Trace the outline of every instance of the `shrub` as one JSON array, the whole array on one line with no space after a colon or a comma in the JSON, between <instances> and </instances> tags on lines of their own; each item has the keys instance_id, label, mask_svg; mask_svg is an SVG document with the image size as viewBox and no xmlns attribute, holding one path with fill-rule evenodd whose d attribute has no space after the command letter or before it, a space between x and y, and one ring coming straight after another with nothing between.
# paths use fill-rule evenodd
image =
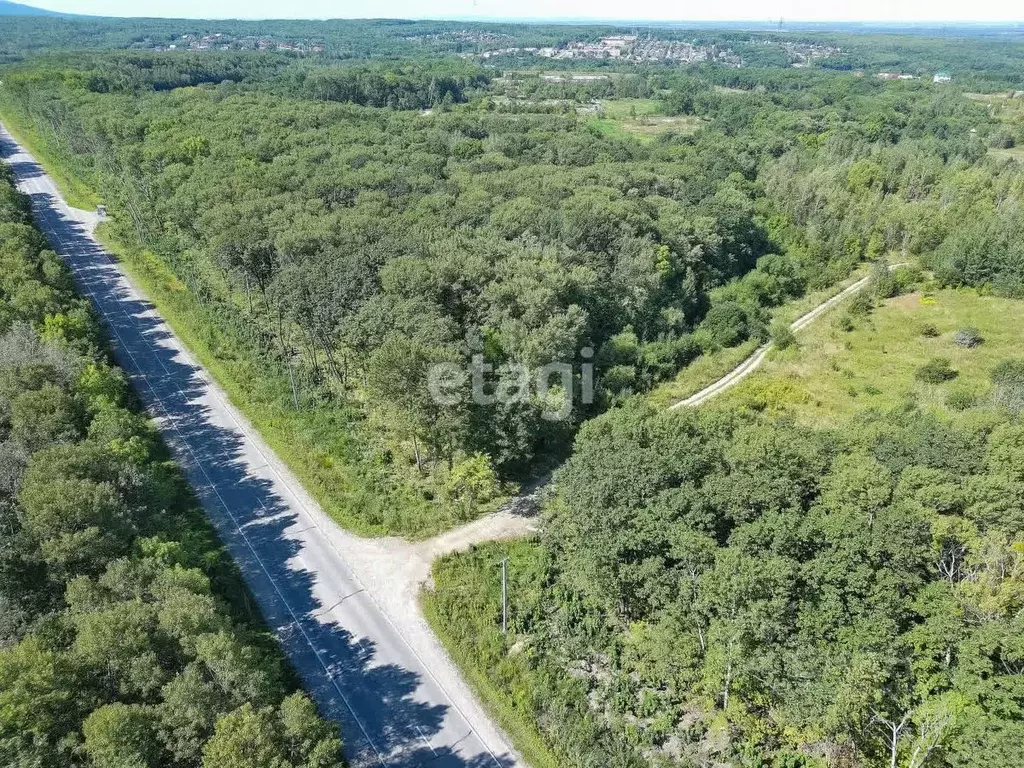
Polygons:
<instances>
[{"instance_id":1,"label":"shrub","mask_svg":"<svg viewBox=\"0 0 1024 768\"><path fill-rule=\"evenodd\" d=\"M955 335L955 342L958 346L966 348L973 348L981 344L984 340L977 328L967 326L959 329Z\"/></svg>"},{"instance_id":2,"label":"shrub","mask_svg":"<svg viewBox=\"0 0 1024 768\"><path fill-rule=\"evenodd\" d=\"M809 396L807 392L790 381L786 380L750 383L741 400L742 406L751 410L776 415L783 413L789 405L798 405L809 401Z\"/></svg>"},{"instance_id":3,"label":"shrub","mask_svg":"<svg viewBox=\"0 0 1024 768\"><path fill-rule=\"evenodd\" d=\"M857 316L864 316L871 312L874 306L871 297L865 292L859 292L850 302L848 310L850 315Z\"/></svg>"},{"instance_id":4,"label":"shrub","mask_svg":"<svg viewBox=\"0 0 1024 768\"><path fill-rule=\"evenodd\" d=\"M894 276L887 263L883 260L879 260L872 266L869 284L869 292L877 299L885 299L897 295L899 286Z\"/></svg>"},{"instance_id":5,"label":"shrub","mask_svg":"<svg viewBox=\"0 0 1024 768\"><path fill-rule=\"evenodd\" d=\"M598 351L597 362L599 366L604 369L619 365L635 365L640 360L640 341L631 326L627 326L624 330L608 339Z\"/></svg>"},{"instance_id":6,"label":"shrub","mask_svg":"<svg viewBox=\"0 0 1024 768\"><path fill-rule=\"evenodd\" d=\"M946 398L946 405L951 410L959 412L965 411L977 406L979 398L975 393L966 387L957 387L949 391Z\"/></svg>"},{"instance_id":7,"label":"shrub","mask_svg":"<svg viewBox=\"0 0 1024 768\"><path fill-rule=\"evenodd\" d=\"M445 483L445 491L452 500L462 504L470 512L476 511L478 504L485 504L494 498L500 491L498 479L488 456L480 452L455 463Z\"/></svg>"},{"instance_id":8,"label":"shrub","mask_svg":"<svg viewBox=\"0 0 1024 768\"><path fill-rule=\"evenodd\" d=\"M921 336L928 338L934 338L939 337L940 333L937 327L933 324L928 323L922 326L921 331Z\"/></svg>"},{"instance_id":9,"label":"shrub","mask_svg":"<svg viewBox=\"0 0 1024 768\"><path fill-rule=\"evenodd\" d=\"M636 370L634 366L628 365L617 365L603 371L600 380L602 388L608 392L614 394L631 394L636 383Z\"/></svg>"},{"instance_id":10,"label":"shrub","mask_svg":"<svg viewBox=\"0 0 1024 768\"><path fill-rule=\"evenodd\" d=\"M924 277L924 275L920 267L911 265L912 266L902 266L892 270L892 277L895 282L897 295L907 293L913 290L920 284Z\"/></svg>"},{"instance_id":11,"label":"shrub","mask_svg":"<svg viewBox=\"0 0 1024 768\"><path fill-rule=\"evenodd\" d=\"M994 148L1005 149L1011 149L1017 144L1014 136L1010 131L1003 129L992 134L989 139L990 146Z\"/></svg>"},{"instance_id":12,"label":"shrub","mask_svg":"<svg viewBox=\"0 0 1024 768\"><path fill-rule=\"evenodd\" d=\"M778 349L786 349L795 346L797 342L795 335L789 325L781 321L778 321L772 325L771 334L771 340Z\"/></svg>"},{"instance_id":13,"label":"shrub","mask_svg":"<svg viewBox=\"0 0 1024 768\"><path fill-rule=\"evenodd\" d=\"M674 374L677 369L674 346L671 341L651 341L643 344L641 348L641 367L651 381L660 381Z\"/></svg>"},{"instance_id":14,"label":"shrub","mask_svg":"<svg viewBox=\"0 0 1024 768\"><path fill-rule=\"evenodd\" d=\"M855 328L855 322L851 315L847 313L845 313L837 318L835 324L838 329L844 332L852 332Z\"/></svg>"},{"instance_id":15,"label":"shrub","mask_svg":"<svg viewBox=\"0 0 1024 768\"><path fill-rule=\"evenodd\" d=\"M712 306L699 327L708 334L712 344L718 347L728 347L733 346L749 338L748 316L742 306L733 300L726 300Z\"/></svg>"},{"instance_id":16,"label":"shrub","mask_svg":"<svg viewBox=\"0 0 1024 768\"><path fill-rule=\"evenodd\" d=\"M1006 359L996 364L989 375L993 385L992 396L993 401L1015 413L1019 413L1024 410L1024 359Z\"/></svg>"},{"instance_id":17,"label":"shrub","mask_svg":"<svg viewBox=\"0 0 1024 768\"><path fill-rule=\"evenodd\" d=\"M919 381L930 384L940 384L955 378L959 374L956 370L952 368L949 360L944 358L934 358L917 369L915 376Z\"/></svg>"},{"instance_id":18,"label":"shrub","mask_svg":"<svg viewBox=\"0 0 1024 768\"><path fill-rule=\"evenodd\" d=\"M676 365L680 367L687 365L701 355L702 351L699 343L691 334L684 334L673 341L672 343Z\"/></svg>"}]
</instances>

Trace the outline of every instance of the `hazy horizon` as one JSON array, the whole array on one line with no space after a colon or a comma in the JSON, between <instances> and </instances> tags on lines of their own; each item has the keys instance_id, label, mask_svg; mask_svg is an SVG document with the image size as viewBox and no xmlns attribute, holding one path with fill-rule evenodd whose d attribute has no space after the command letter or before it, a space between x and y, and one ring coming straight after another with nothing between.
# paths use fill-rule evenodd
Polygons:
<instances>
[{"instance_id":1,"label":"hazy horizon","mask_svg":"<svg viewBox=\"0 0 1024 768\"><path fill-rule=\"evenodd\" d=\"M62 13L115 17L141 17L222 20L305 20L400 19L484 22L536 23L769 24L781 19L790 24L856 24L879 25L906 24L1020 24L1024 19L1021 5L995 0L981 0L968 6L948 0L865 0L825 5L807 0L774 0L766 3L749 0L724 0L713 5L670 2L663 0L637 0L628 4L629 15L622 14L624 4L616 0L522 0L510 11L509 4L496 0L381 0L371 4L339 3L328 0L295 0L287 4L288 14L281 14L282 5L270 0L154 0L140 4L130 0L30 0L26 5Z\"/></svg>"}]
</instances>

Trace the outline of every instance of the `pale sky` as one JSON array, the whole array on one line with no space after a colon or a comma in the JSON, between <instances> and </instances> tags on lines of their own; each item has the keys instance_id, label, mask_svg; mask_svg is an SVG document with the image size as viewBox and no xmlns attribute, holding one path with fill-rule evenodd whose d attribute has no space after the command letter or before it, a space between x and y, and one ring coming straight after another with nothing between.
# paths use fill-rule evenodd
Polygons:
<instances>
[{"instance_id":1,"label":"pale sky","mask_svg":"<svg viewBox=\"0 0 1024 768\"><path fill-rule=\"evenodd\" d=\"M1017 0L710 0L484 0L308 0L110 0L20 0L26 3L64 12L113 16L143 16L209 18L394 18L432 19L482 17L516 19L584 19L695 21L741 20L843 21L1024 21L1024 2Z\"/></svg>"}]
</instances>

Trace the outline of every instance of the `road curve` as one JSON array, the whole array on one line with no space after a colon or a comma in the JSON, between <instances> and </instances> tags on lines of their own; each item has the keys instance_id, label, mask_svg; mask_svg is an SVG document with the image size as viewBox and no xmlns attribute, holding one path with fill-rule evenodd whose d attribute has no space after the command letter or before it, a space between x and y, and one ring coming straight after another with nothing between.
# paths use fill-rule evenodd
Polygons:
<instances>
[{"instance_id":1,"label":"road curve","mask_svg":"<svg viewBox=\"0 0 1024 768\"><path fill-rule=\"evenodd\" d=\"M767 342L756 349L745 360L720 379L690 396L671 405L669 410L698 406L736 385L760 366L773 346L772 342ZM789 325L794 332L801 330L841 301L864 288L870 282L870 275L858 280L837 294L800 317ZM905 265L901 264L890 265L890 269Z\"/></svg>"},{"instance_id":2,"label":"road curve","mask_svg":"<svg viewBox=\"0 0 1024 768\"><path fill-rule=\"evenodd\" d=\"M187 476L216 529L238 565L267 622L324 715L340 724L347 757L353 767L526 768L499 728L490 720L420 615L414 600L419 582L428 573L430 553L398 539L362 539L341 530L318 506L189 352L115 260L93 236L95 215L69 207L38 163L0 125L0 155L14 170L19 189L30 196L37 224L70 269L80 290L91 299L110 334L114 352Z\"/></svg>"}]
</instances>

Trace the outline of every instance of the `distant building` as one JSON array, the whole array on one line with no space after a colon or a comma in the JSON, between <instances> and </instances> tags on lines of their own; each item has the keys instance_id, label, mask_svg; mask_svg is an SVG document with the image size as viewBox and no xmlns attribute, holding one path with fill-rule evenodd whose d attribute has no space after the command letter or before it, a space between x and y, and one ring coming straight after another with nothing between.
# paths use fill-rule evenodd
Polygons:
<instances>
[{"instance_id":1,"label":"distant building","mask_svg":"<svg viewBox=\"0 0 1024 768\"><path fill-rule=\"evenodd\" d=\"M952 76L945 72L939 72L934 75L933 80L934 83L947 83L952 82Z\"/></svg>"}]
</instances>

